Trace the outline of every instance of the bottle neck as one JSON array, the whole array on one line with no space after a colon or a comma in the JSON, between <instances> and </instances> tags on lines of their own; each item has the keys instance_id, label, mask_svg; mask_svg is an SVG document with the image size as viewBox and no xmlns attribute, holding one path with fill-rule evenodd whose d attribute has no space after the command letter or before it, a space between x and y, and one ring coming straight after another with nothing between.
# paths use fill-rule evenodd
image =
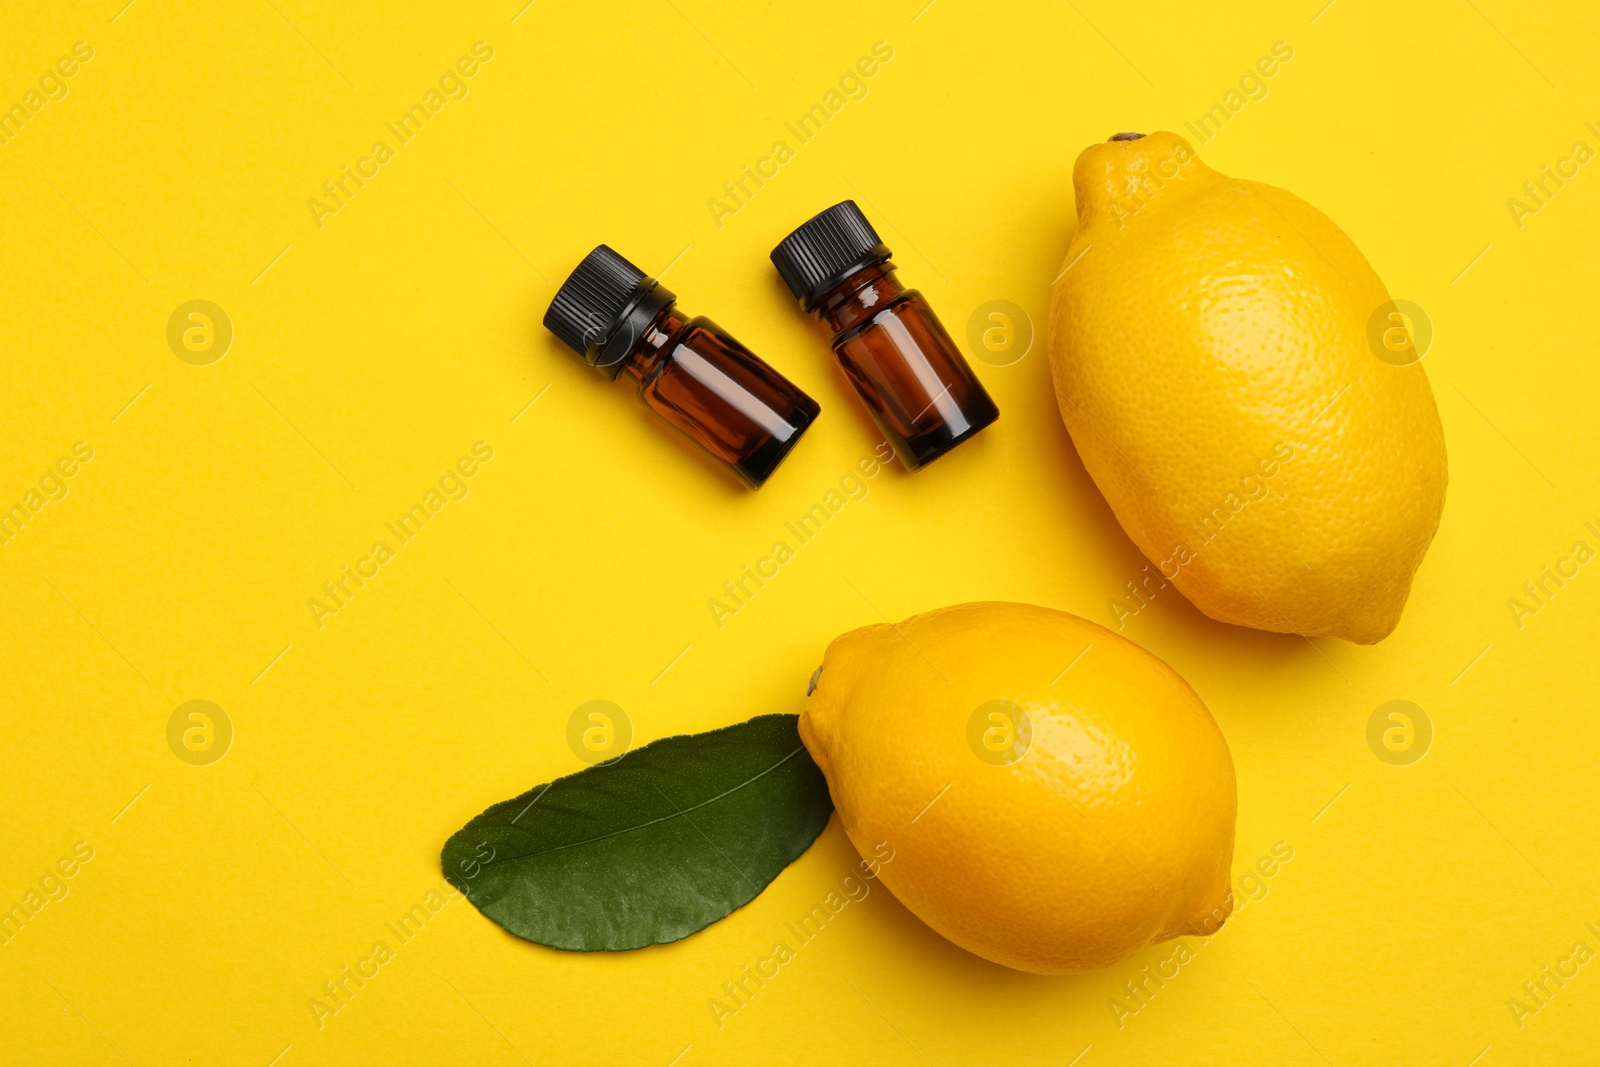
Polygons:
<instances>
[{"instance_id":1,"label":"bottle neck","mask_svg":"<svg viewBox=\"0 0 1600 1067\"><path fill-rule=\"evenodd\" d=\"M623 363L623 372L641 383L648 379L670 355L674 339L688 325L689 317L677 309L674 302L662 309L643 330Z\"/></svg>"},{"instance_id":2,"label":"bottle neck","mask_svg":"<svg viewBox=\"0 0 1600 1067\"><path fill-rule=\"evenodd\" d=\"M893 264L887 261L857 271L819 299L812 310L817 317L828 324L836 334L856 327L880 311L895 298L905 292L905 288L896 278Z\"/></svg>"}]
</instances>

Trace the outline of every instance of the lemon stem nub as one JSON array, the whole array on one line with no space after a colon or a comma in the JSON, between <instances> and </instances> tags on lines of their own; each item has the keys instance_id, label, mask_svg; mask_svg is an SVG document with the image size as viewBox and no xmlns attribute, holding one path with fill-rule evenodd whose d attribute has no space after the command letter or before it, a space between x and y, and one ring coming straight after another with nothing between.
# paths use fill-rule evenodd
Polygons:
<instances>
[{"instance_id":1,"label":"lemon stem nub","mask_svg":"<svg viewBox=\"0 0 1600 1067\"><path fill-rule=\"evenodd\" d=\"M1113 135L1109 140L1111 142L1139 140L1146 135L1136 132L1120 132Z\"/></svg>"}]
</instances>

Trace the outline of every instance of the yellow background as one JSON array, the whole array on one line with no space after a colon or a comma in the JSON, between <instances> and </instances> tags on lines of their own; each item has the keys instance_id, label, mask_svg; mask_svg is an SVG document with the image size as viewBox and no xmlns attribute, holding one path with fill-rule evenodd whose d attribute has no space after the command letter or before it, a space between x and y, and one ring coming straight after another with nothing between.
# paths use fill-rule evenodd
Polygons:
<instances>
[{"instance_id":1,"label":"yellow background","mask_svg":"<svg viewBox=\"0 0 1600 1067\"><path fill-rule=\"evenodd\" d=\"M1581 3L1335 1L1192 4L645 0L421 5L105 0L7 9L0 103L10 107L79 39L95 56L0 152L4 430L0 503L15 504L79 440L95 455L0 553L0 645L5 651L0 907L19 902L79 840L95 855L0 953L0 1060L10 1063L471 1064L998 1063L1551 1064L1593 1056L1600 964L1589 964L1519 1029L1507 1002L1600 924L1595 634L1600 585L1592 563L1519 628L1506 602L1600 523L1594 284L1600 221L1592 164L1519 227L1506 201L1600 125L1597 17ZM684 942L625 955L563 954L514 940L459 900L402 947L385 928L436 886L444 839L486 805L581 766L565 742L568 715L587 699L616 701L641 741L801 707L806 679L836 632L950 603L998 597L1054 605L1100 621L1142 561L1087 478L1055 413L1041 339L1014 365L974 364L1003 411L998 425L920 474L888 469L720 630L705 604L872 449L877 435L766 258L774 243L822 206L856 197L957 338L979 304L1009 299L1039 322L1075 222L1069 172L1079 150L1117 130L1186 129L1281 39L1295 55L1199 154L1215 168L1296 191L1344 226L1397 296L1424 306L1438 333L1427 360L1452 460L1448 506L1398 631L1376 648L1215 625L1169 590L1123 630L1184 673L1216 713L1239 768L1236 878L1283 841L1294 851L1251 904L1120 1027L1108 1003L1172 945L1101 972L1053 979L1006 972L944 943L880 889L845 911L720 1029L706 1006L857 861L836 823L752 905ZM825 414L760 494L739 489L538 327L554 285L600 240L652 271L820 400ZM321 630L306 605L480 439L495 458ZM1410 767L1381 763L1365 742L1368 716L1391 698L1416 702L1436 729L1431 752ZM199 698L222 706L235 728L230 752L209 767L181 763L165 740L173 709ZM220 304L236 332L224 359L194 367L167 348L167 318L195 298ZM495 55L408 145L384 131L480 39ZM809 145L784 131L881 39L895 54ZM705 203L782 138L796 157L719 229ZM305 203L381 138L396 156L319 229ZM396 956L320 1029L307 1002L382 938Z\"/></svg>"}]
</instances>

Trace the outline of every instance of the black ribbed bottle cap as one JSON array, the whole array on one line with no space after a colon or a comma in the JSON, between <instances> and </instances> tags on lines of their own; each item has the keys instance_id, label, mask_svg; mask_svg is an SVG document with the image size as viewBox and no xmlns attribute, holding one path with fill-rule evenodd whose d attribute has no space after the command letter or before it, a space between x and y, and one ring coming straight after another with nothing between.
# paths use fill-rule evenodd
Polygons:
<instances>
[{"instance_id":1,"label":"black ribbed bottle cap","mask_svg":"<svg viewBox=\"0 0 1600 1067\"><path fill-rule=\"evenodd\" d=\"M546 328L598 370L614 378L639 330L654 313L674 300L672 294L607 245L600 244L583 259L560 287L542 321Z\"/></svg>"},{"instance_id":2,"label":"black ribbed bottle cap","mask_svg":"<svg viewBox=\"0 0 1600 1067\"><path fill-rule=\"evenodd\" d=\"M853 201L846 200L816 215L784 239L772 252L770 258L794 296L809 310L825 294L854 272L889 259L892 253Z\"/></svg>"}]
</instances>

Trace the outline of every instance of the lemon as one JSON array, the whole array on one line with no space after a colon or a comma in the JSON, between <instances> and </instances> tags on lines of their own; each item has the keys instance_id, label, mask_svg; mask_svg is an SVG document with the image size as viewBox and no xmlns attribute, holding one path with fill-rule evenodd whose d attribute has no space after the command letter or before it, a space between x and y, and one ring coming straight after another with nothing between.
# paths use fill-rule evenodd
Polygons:
<instances>
[{"instance_id":1,"label":"lemon","mask_svg":"<svg viewBox=\"0 0 1600 1067\"><path fill-rule=\"evenodd\" d=\"M1122 960L1149 942L1215 931L1232 909L1229 879L1236 806L1235 776L1229 749L1214 719L1191 687L1163 661L1104 627L1058 610L1016 603L974 603L931 611L896 625L873 625L842 635L830 644L799 724L800 737L825 775L844 830L862 855L886 857L877 875L902 903L941 935L979 956L1015 969L1046 974L1081 971Z\"/></svg>"},{"instance_id":2,"label":"lemon","mask_svg":"<svg viewBox=\"0 0 1600 1067\"><path fill-rule=\"evenodd\" d=\"M1329 218L1288 192L1212 171L1175 133L1091 145L1078 157L1074 174L1079 225L1052 296L1049 352L1059 408L1086 468L1130 537L1161 573L1143 579L1151 595L1169 581L1211 618L1260 629L1375 643L1397 625L1416 571L1438 526L1446 485L1445 445L1437 408L1411 332L1417 324L1397 307L1359 249Z\"/></svg>"}]
</instances>

